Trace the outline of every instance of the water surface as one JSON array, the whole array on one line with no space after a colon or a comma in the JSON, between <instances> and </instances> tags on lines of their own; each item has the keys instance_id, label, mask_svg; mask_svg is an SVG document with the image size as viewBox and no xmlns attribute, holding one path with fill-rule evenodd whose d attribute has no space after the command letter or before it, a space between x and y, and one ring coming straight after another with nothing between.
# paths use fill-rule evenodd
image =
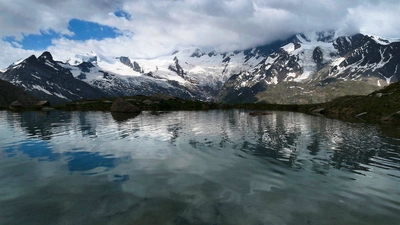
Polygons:
<instances>
[{"instance_id":1,"label":"water surface","mask_svg":"<svg viewBox=\"0 0 400 225\"><path fill-rule=\"evenodd\" d=\"M17 113L0 111L0 224L397 224L400 219L400 131L397 127L384 127L376 125L349 123L296 113L284 112L274 112L267 116L252 117L242 110L225 111L177 112L159 113L144 112L140 115L131 117L103 112L31 112Z\"/></svg>"}]
</instances>

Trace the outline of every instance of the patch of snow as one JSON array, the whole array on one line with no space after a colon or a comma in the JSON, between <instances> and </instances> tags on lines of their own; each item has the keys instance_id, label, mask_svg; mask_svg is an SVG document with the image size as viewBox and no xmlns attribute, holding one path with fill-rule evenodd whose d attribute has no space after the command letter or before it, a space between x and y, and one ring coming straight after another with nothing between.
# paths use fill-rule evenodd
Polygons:
<instances>
[{"instance_id":1,"label":"patch of snow","mask_svg":"<svg viewBox=\"0 0 400 225\"><path fill-rule=\"evenodd\" d=\"M21 59L11 64L9 67L13 68L18 65L22 63L24 60L25 59Z\"/></svg>"},{"instance_id":2,"label":"patch of snow","mask_svg":"<svg viewBox=\"0 0 400 225\"><path fill-rule=\"evenodd\" d=\"M377 43L381 45L389 45L394 42L400 42L400 39L388 38L384 38L379 36L373 35L367 35L371 38Z\"/></svg>"},{"instance_id":3,"label":"patch of snow","mask_svg":"<svg viewBox=\"0 0 400 225\"><path fill-rule=\"evenodd\" d=\"M308 71L304 69L304 70L303 74L293 80L296 82L300 82L305 80L309 78L310 78L314 71Z\"/></svg>"},{"instance_id":4,"label":"patch of snow","mask_svg":"<svg viewBox=\"0 0 400 225\"><path fill-rule=\"evenodd\" d=\"M293 80L296 76L296 73L292 72L288 72L290 73L287 73L287 75L285 79L285 81Z\"/></svg>"},{"instance_id":5,"label":"patch of snow","mask_svg":"<svg viewBox=\"0 0 400 225\"><path fill-rule=\"evenodd\" d=\"M49 92L49 91L42 87L38 85L32 85L32 88L43 92L49 95L53 95L53 94Z\"/></svg>"},{"instance_id":6,"label":"patch of snow","mask_svg":"<svg viewBox=\"0 0 400 225\"><path fill-rule=\"evenodd\" d=\"M338 66L346 59L344 57L340 57L335 59L331 62L332 67L337 66Z\"/></svg>"},{"instance_id":7,"label":"patch of snow","mask_svg":"<svg viewBox=\"0 0 400 225\"><path fill-rule=\"evenodd\" d=\"M275 75L272 81L275 85L278 84L278 79Z\"/></svg>"},{"instance_id":8,"label":"patch of snow","mask_svg":"<svg viewBox=\"0 0 400 225\"><path fill-rule=\"evenodd\" d=\"M30 75L34 77L37 79L41 79L41 78L33 74Z\"/></svg>"},{"instance_id":9,"label":"patch of snow","mask_svg":"<svg viewBox=\"0 0 400 225\"><path fill-rule=\"evenodd\" d=\"M97 54L96 54L93 52L89 53L83 54L78 54L74 57L67 60L66 63L73 66L76 66L82 63L83 62L92 62L96 63L96 62L98 59Z\"/></svg>"},{"instance_id":10,"label":"patch of snow","mask_svg":"<svg viewBox=\"0 0 400 225\"><path fill-rule=\"evenodd\" d=\"M391 81L391 79L394 77L392 76L388 78L386 77L385 76L386 80L386 83L389 85Z\"/></svg>"},{"instance_id":11,"label":"patch of snow","mask_svg":"<svg viewBox=\"0 0 400 225\"><path fill-rule=\"evenodd\" d=\"M51 67L55 70L58 70L58 68L57 68L50 62L49 61L45 61L45 63L46 65Z\"/></svg>"},{"instance_id":12,"label":"patch of snow","mask_svg":"<svg viewBox=\"0 0 400 225\"><path fill-rule=\"evenodd\" d=\"M53 94L60 98L65 98L63 99L69 100L69 99L61 94L57 93L55 93Z\"/></svg>"},{"instance_id":13,"label":"patch of snow","mask_svg":"<svg viewBox=\"0 0 400 225\"><path fill-rule=\"evenodd\" d=\"M282 48L282 49L289 53L293 52L295 49L295 45L292 43L290 43L286 45L280 48Z\"/></svg>"}]
</instances>

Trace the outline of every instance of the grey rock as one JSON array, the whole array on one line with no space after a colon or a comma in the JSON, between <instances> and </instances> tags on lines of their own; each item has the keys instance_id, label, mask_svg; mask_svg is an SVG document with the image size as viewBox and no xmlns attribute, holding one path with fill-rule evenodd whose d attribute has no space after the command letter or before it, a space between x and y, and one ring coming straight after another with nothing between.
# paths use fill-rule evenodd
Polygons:
<instances>
[{"instance_id":1,"label":"grey rock","mask_svg":"<svg viewBox=\"0 0 400 225\"><path fill-rule=\"evenodd\" d=\"M47 107L51 105L49 101L43 100L41 102L40 100L37 104L37 106L40 106L45 107L46 106Z\"/></svg>"},{"instance_id":2,"label":"grey rock","mask_svg":"<svg viewBox=\"0 0 400 225\"><path fill-rule=\"evenodd\" d=\"M14 110L18 110L23 108L23 106L19 101L15 101L11 103L9 107L10 107L10 109Z\"/></svg>"},{"instance_id":3,"label":"grey rock","mask_svg":"<svg viewBox=\"0 0 400 225\"><path fill-rule=\"evenodd\" d=\"M315 109L311 111L312 113L317 114L322 114L325 110L325 108L317 108L319 109Z\"/></svg>"},{"instance_id":4,"label":"grey rock","mask_svg":"<svg viewBox=\"0 0 400 225\"><path fill-rule=\"evenodd\" d=\"M121 98L117 98L113 103L111 107L111 112L131 113L140 113L140 109L136 106L133 105L125 100Z\"/></svg>"}]
</instances>

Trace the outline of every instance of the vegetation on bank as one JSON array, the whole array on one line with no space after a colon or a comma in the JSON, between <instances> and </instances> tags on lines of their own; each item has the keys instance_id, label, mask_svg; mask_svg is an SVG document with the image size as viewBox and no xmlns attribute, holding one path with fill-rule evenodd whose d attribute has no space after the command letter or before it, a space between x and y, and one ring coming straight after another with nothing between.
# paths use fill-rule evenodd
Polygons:
<instances>
[{"instance_id":1,"label":"vegetation on bank","mask_svg":"<svg viewBox=\"0 0 400 225\"><path fill-rule=\"evenodd\" d=\"M191 100L187 100L161 94L156 94L152 96L146 96L140 95L136 96L122 97L124 100L137 107L142 111L157 111L180 110L201 110L224 109L245 109L257 111L266 110L288 111L308 113L323 115L330 118L335 118L345 120L378 121L400 122L400 83L396 82L381 90L377 91L365 96L350 96L340 97L326 103L310 104L299 105L293 104L284 105L278 104L257 103L235 104L229 104ZM45 107L38 105L22 109L25 110L49 110L54 109L72 111L78 110L89 111L110 111L112 104L118 98L101 98L99 99L85 99L49 107ZM6 110L10 108L2 106L0 109Z\"/></svg>"},{"instance_id":2,"label":"vegetation on bank","mask_svg":"<svg viewBox=\"0 0 400 225\"><path fill-rule=\"evenodd\" d=\"M372 121L395 121L400 122L400 82L396 82L381 90L377 91L365 96L350 96L340 97L326 103L320 104L319 107L324 108L323 114L329 117L347 120L356 118L361 120Z\"/></svg>"}]
</instances>

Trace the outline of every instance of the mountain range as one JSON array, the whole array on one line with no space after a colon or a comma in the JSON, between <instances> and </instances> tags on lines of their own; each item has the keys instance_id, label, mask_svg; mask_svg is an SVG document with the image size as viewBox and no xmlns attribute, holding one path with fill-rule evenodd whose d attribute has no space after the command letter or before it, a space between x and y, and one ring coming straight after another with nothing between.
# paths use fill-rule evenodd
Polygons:
<instances>
[{"instance_id":1,"label":"mountain range","mask_svg":"<svg viewBox=\"0 0 400 225\"><path fill-rule=\"evenodd\" d=\"M297 34L285 40L280 40L273 43L241 51L223 52L206 52L194 47L176 51L171 54L151 59L133 59L127 56L105 57L92 53L76 56L65 61L55 61L48 51L37 57L33 55L12 64L0 74L0 78L13 84L38 99L47 100L55 104L86 98L140 95L151 95L155 93L163 93L182 98L231 103L262 102L287 104L292 103L300 104L325 102L340 96L368 94L400 79L400 40L386 39L371 35L359 34L351 36L338 36L334 31L305 34Z\"/></svg>"}]
</instances>

